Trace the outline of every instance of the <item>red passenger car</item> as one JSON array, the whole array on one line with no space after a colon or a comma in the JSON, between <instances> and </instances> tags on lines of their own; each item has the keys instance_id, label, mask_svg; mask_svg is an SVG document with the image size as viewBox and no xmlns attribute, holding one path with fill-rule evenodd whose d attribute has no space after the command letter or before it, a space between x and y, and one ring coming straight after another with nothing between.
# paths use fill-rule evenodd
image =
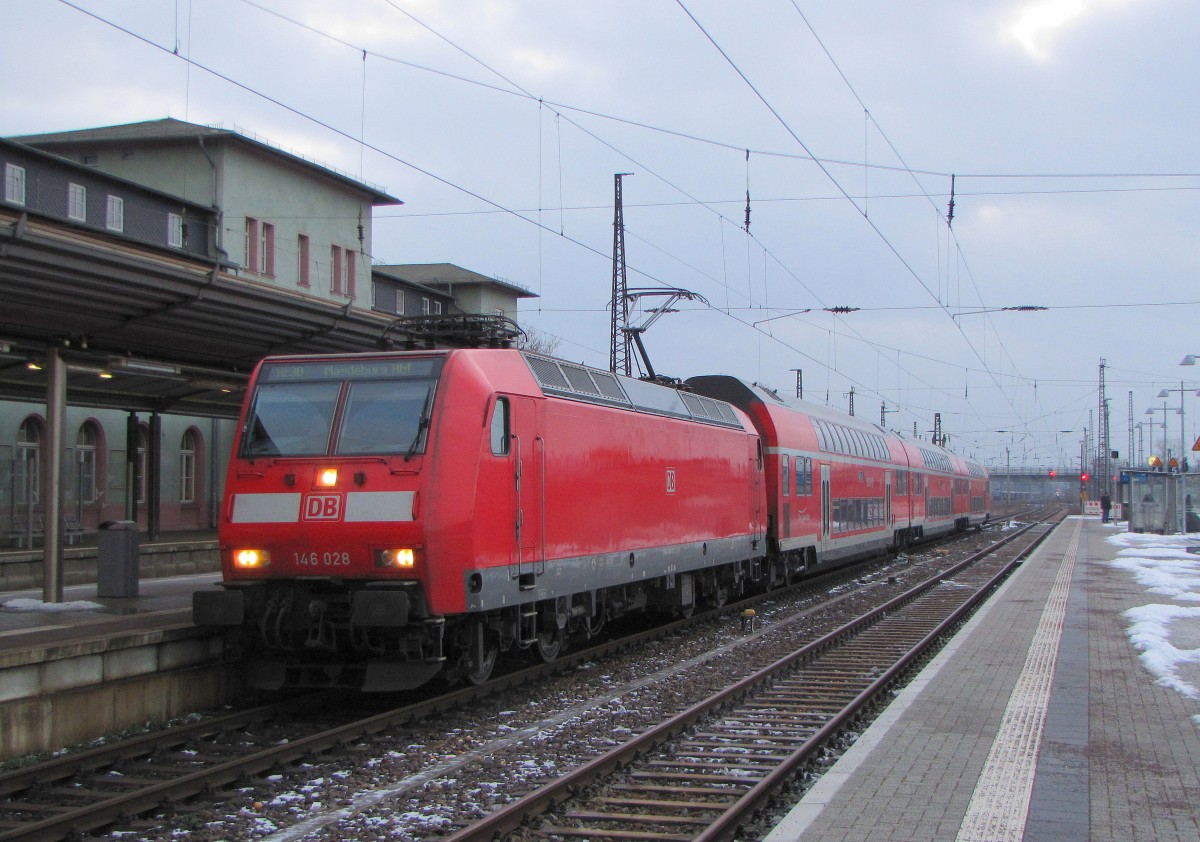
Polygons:
<instances>
[{"instance_id":1,"label":"red passenger car","mask_svg":"<svg viewBox=\"0 0 1200 842\"><path fill-rule=\"evenodd\" d=\"M686 381L695 391L733 404L747 413L762 438L768 456L767 487L772 564L789 575L902 546L930 537L983 524L988 519L990 503L986 470L937 446L907 440L878 425L809 402L785 399L771 390L727 376L699 376Z\"/></svg>"}]
</instances>

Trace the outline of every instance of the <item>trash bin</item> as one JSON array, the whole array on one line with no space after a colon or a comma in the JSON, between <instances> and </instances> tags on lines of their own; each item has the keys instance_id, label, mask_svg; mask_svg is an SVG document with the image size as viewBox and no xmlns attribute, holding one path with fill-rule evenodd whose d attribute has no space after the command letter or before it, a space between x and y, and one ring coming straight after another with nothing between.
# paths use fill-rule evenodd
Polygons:
<instances>
[{"instance_id":1,"label":"trash bin","mask_svg":"<svg viewBox=\"0 0 1200 842\"><path fill-rule=\"evenodd\" d=\"M137 597L139 587L139 533L136 521L106 521L100 525L98 535L98 568L97 597L118 598Z\"/></svg>"}]
</instances>

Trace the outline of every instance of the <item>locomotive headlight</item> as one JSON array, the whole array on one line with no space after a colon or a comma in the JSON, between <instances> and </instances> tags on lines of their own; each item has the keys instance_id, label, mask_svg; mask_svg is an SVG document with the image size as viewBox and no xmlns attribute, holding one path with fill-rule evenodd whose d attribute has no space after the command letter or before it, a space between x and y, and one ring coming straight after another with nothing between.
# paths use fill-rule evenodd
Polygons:
<instances>
[{"instance_id":1,"label":"locomotive headlight","mask_svg":"<svg viewBox=\"0 0 1200 842\"><path fill-rule=\"evenodd\" d=\"M319 470L317 474L317 484L324 487L332 487L336 486L338 477L338 472L336 468L325 468Z\"/></svg>"},{"instance_id":2,"label":"locomotive headlight","mask_svg":"<svg viewBox=\"0 0 1200 842\"><path fill-rule=\"evenodd\" d=\"M376 567L383 568L412 569L415 564L415 551L411 548L389 549L377 550L375 554Z\"/></svg>"},{"instance_id":3,"label":"locomotive headlight","mask_svg":"<svg viewBox=\"0 0 1200 842\"><path fill-rule=\"evenodd\" d=\"M266 567L270 564L270 554L267 550L251 549L238 549L233 551L233 562L236 567L244 569L254 569Z\"/></svg>"}]
</instances>

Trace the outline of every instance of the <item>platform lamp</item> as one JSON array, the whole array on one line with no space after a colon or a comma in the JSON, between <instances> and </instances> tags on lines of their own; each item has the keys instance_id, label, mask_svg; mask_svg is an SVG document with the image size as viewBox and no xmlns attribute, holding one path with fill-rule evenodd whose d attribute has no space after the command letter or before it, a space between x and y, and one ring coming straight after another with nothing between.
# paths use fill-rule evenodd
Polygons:
<instances>
[{"instance_id":1,"label":"platform lamp","mask_svg":"<svg viewBox=\"0 0 1200 842\"><path fill-rule=\"evenodd\" d=\"M1158 393L1157 397L1163 399L1168 398L1170 393L1177 392L1180 394L1180 406L1177 411L1180 416L1180 438L1179 467L1181 474L1183 471L1183 461L1187 451L1185 434L1184 409L1184 392L1189 390L1185 390L1181 380L1180 388L1176 389L1163 389ZM1166 435L1166 431L1164 426L1164 439Z\"/></svg>"},{"instance_id":2,"label":"platform lamp","mask_svg":"<svg viewBox=\"0 0 1200 842\"><path fill-rule=\"evenodd\" d=\"M1181 360L1180 365L1189 366L1194 366L1196 363L1196 355L1188 354ZM1200 398L1200 391L1196 391L1196 395ZM1182 404L1182 392L1181 394L1181 406ZM1181 390L1183 385L1181 381ZM1182 421L1181 426L1182 428Z\"/></svg>"},{"instance_id":3,"label":"platform lamp","mask_svg":"<svg viewBox=\"0 0 1200 842\"><path fill-rule=\"evenodd\" d=\"M1150 460L1157 459L1154 449L1154 433L1153 431L1155 426L1162 426L1164 430L1163 439L1163 446L1164 452L1161 464L1165 469L1167 465L1166 459L1168 447L1166 439L1167 437L1167 428L1166 415L1168 408L1164 400L1164 405L1161 407L1150 407L1143 413L1152 417L1148 423L1150 427ZM1164 418L1162 422L1159 422L1154 419L1154 414L1160 411L1164 412Z\"/></svg>"}]
</instances>

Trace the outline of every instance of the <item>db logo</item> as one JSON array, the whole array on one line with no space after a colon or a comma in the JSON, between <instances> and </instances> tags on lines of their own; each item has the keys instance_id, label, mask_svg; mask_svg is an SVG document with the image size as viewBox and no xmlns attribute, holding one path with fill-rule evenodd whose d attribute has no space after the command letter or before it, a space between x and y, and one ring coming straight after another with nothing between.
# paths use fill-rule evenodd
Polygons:
<instances>
[{"instance_id":1,"label":"db logo","mask_svg":"<svg viewBox=\"0 0 1200 842\"><path fill-rule=\"evenodd\" d=\"M668 495L672 495L676 493L676 472L675 468L666 468L666 492Z\"/></svg>"},{"instance_id":2,"label":"db logo","mask_svg":"<svg viewBox=\"0 0 1200 842\"><path fill-rule=\"evenodd\" d=\"M337 494L311 494L304 497L303 520L331 521L339 519L341 514L341 496Z\"/></svg>"}]
</instances>

